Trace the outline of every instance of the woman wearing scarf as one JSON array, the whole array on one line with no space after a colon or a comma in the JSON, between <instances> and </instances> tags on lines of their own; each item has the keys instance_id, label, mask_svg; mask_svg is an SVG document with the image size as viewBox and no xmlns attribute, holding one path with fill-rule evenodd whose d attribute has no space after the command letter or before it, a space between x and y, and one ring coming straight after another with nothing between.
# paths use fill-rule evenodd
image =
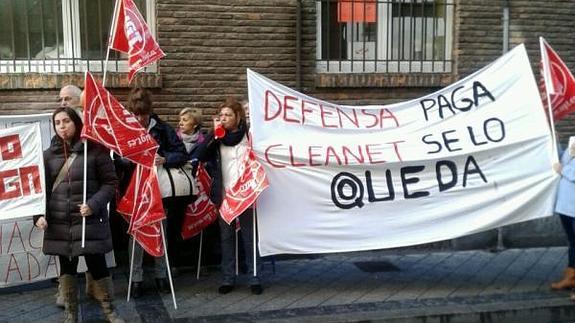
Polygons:
<instances>
[{"instance_id":1,"label":"woman wearing scarf","mask_svg":"<svg viewBox=\"0 0 575 323\"><path fill-rule=\"evenodd\" d=\"M179 114L178 135L183 142L186 148L186 149L191 161L194 153L197 149L198 145L204 142L205 138L204 134L200 131L201 127L201 121L199 117L192 108L184 108Z\"/></svg>"},{"instance_id":2,"label":"woman wearing scarf","mask_svg":"<svg viewBox=\"0 0 575 323\"><path fill-rule=\"evenodd\" d=\"M201 161L211 161L216 168L213 172L210 198L218 208L221 205L226 188L230 188L235 183L239 177L241 158L249 147L245 111L241 104L233 98L229 98L219 106L220 112L218 117L214 119L214 128L221 127L225 130L225 135L219 139L212 133L208 134L203 144L199 145L196 156ZM222 284L217 291L221 294L226 294L234 290L235 280L235 223L228 225L220 216L219 221L222 259L221 263L223 278ZM241 226L240 234L243 242L245 261L248 266L249 283L252 294L258 295L263 292L259 277L253 274L253 240L254 236L253 227L253 209L249 208L237 218ZM256 263L260 264L259 258Z\"/></svg>"}]
</instances>

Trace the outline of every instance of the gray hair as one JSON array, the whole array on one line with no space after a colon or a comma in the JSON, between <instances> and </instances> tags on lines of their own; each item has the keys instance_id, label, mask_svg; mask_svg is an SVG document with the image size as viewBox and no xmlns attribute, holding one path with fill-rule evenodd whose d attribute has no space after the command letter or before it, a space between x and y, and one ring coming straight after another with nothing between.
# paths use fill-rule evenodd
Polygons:
<instances>
[{"instance_id":1,"label":"gray hair","mask_svg":"<svg viewBox=\"0 0 575 323\"><path fill-rule=\"evenodd\" d=\"M69 91L72 96L79 98L81 97L82 90L76 86L74 85L67 85L61 88L61 92L64 91Z\"/></svg>"}]
</instances>

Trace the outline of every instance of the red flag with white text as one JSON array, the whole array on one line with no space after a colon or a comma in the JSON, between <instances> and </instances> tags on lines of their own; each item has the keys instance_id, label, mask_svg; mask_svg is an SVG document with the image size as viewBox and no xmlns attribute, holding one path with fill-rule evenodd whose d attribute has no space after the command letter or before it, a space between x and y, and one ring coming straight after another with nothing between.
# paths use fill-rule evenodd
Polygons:
<instances>
[{"instance_id":1,"label":"red flag with white text","mask_svg":"<svg viewBox=\"0 0 575 323\"><path fill-rule=\"evenodd\" d=\"M133 77L137 71L155 62L165 56L159 45L155 40L145 20L139 11L133 0L117 0L119 3L113 21L112 31L110 41L110 48L129 54L128 62L130 67L129 75L129 82L132 82Z\"/></svg>"},{"instance_id":2,"label":"red flag with white text","mask_svg":"<svg viewBox=\"0 0 575 323\"><path fill-rule=\"evenodd\" d=\"M250 146L242 158L240 176L235 184L225 190L225 195L222 203L219 209L221 217L229 224L238 216L254 203L263 190L269 186L268 179L262 166L257 160Z\"/></svg>"},{"instance_id":3,"label":"red flag with white text","mask_svg":"<svg viewBox=\"0 0 575 323\"><path fill-rule=\"evenodd\" d=\"M113 95L112 95L102 86L95 81L91 73L86 72L84 93L85 97L84 104L84 125L81 136L99 143L123 157L146 167L152 167L154 164L154 160L158 145L145 128L139 122L134 115L124 108Z\"/></svg>"},{"instance_id":4,"label":"red flag with white text","mask_svg":"<svg viewBox=\"0 0 575 323\"><path fill-rule=\"evenodd\" d=\"M125 194L118 203L117 210L129 223L129 227L128 231L148 253L156 257L163 255L162 240L160 228L161 222L165 217L158 181L156 174L155 169L138 166L134 172Z\"/></svg>"},{"instance_id":5,"label":"red flag with white text","mask_svg":"<svg viewBox=\"0 0 575 323\"><path fill-rule=\"evenodd\" d=\"M540 38L542 62L541 66L542 82L551 100L551 107L553 114L553 120L558 121L575 110L575 78L558 54L554 51L544 39ZM544 103L547 103L547 96L543 95Z\"/></svg>"},{"instance_id":6,"label":"red flag with white text","mask_svg":"<svg viewBox=\"0 0 575 323\"><path fill-rule=\"evenodd\" d=\"M211 187L211 178L203 166L203 164L200 164L197 171L196 180L199 186L199 188L196 200L188 205L185 211L183 223L181 230L181 235L184 240L191 238L199 233L217 219L218 209L209 198L209 194Z\"/></svg>"}]
</instances>

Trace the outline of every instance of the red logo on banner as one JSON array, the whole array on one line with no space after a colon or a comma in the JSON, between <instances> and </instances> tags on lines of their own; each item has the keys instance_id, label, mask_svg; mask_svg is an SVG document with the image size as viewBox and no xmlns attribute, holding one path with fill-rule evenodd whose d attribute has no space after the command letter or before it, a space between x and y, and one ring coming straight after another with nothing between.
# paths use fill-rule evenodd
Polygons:
<instances>
[{"instance_id":1,"label":"red logo on banner","mask_svg":"<svg viewBox=\"0 0 575 323\"><path fill-rule=\"evenodd\" d=\"M138 166L134 172L125 194L118 204L117 211L122 214L126 221L130 223L128 231L148 253L156 257L163 255L162 240L160 228L161 221L165 218L165 213L163 208L159 186L156 174L153 169Z\"/></svg>"},{"instance_id":2,"label":"red logo on banner","mask_svg":"<svg viewBox=\"0 0 575 323\"><path fill-rule=\"evenodd\" d=\"M197 171L196 180L199 186L199 192L195 201L187 206L181 231L181 235L184 240L192 237L198 234L217 219L218 211L215 205L210 201L209 194L211 187L211 178L201 163Z\"/></svg>"},{"instance_id":3,"label":"red logo on banner","mask_svg":"<svg viewBox=\"0 0 575 323\"><path fill-rule=\"evenodd\" d=\"M257 161L253 152L250 147L247 151L243 159L242 168L240 171L241 175L237 182L233 185L231 189L226 189L224 199L220 207L220 215L228 224L254 203L263 190L269 186L266 174L261 164Z\"/></svg>"},{"instance_id":4,"label":"red logo on banner","mask_svg":"<svg viewBox=\"0 0 575 323\"><path fill-rule=\"evenodd\" d=\"M545 60L545 56L547 57L548 61L542 61L542 75L545 74L546 69L548 69L550 78L547 82L552 82L552 84L546 84L544 76L542 82L549 93L554 120L556 121L560 120L575 109L575 79L573 75L559 56L547 43L543 41L543 46L542 50L547 54L543 56L542 60ZM547 103L547 98L544 94L543 97L544 103Z\"/></svg>"},{"instance_id":5,"label":"red logo on banner","mask_svg":"<svg viewBox=\"0 0 575 323\"><path fill-rule=\"evenodd\" d=\"M130 83L133 77L138 70L166 56L153 37L148 26L132 0L120 0L119 9L115 18L115 25L111 36L110 47L115 50L129 54L129 63L130 67L129 78Z\"/></svg>"},{"instance_id":6,"label":"red logo on banner","mask_svg":"<svg viewBox=\"0 0 575 323\"><path fill-rule=\"evenodd\" d=\"M84 115L84 125L81 136L97 142L103 145L121 156L146 167L152 167L154 163L154 158L158 145L148 132L142 126L138 121L133 114L128 111L103 87L95 81L90 73L86 71L85 88Z\"/></svg>"}]
</instances>

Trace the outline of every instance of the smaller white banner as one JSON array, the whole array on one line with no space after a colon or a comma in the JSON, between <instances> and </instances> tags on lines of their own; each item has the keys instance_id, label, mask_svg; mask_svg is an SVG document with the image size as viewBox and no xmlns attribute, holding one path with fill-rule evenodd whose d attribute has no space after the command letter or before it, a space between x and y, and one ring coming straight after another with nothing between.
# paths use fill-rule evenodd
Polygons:
<instances>
[{"instance_id":1,"label":"smaller white banner","mask_svg":"<svg viewBox=\"0 0 575 323\"><path fill-rule=\"evenodd\" d=\"M18 218L45 213L46 196L44 178L44 169L40 128L39 123L29 125L0 129L0 220Z\"/></svg>"},{"instance_id":2,"label":"smaller white banner","mask_svg":"<svg viewBox=\"0 0 575 323\"><path fill-rule=\"evenodd\" d=\"M6 221L0 221L0 288L10 286L30 283L47 279L58 276L59 270L58 256L47 256L42 253L42 243L43 237L42 232L33 225L33 221L29 218Z\"/></svg>"}]
</instances>

